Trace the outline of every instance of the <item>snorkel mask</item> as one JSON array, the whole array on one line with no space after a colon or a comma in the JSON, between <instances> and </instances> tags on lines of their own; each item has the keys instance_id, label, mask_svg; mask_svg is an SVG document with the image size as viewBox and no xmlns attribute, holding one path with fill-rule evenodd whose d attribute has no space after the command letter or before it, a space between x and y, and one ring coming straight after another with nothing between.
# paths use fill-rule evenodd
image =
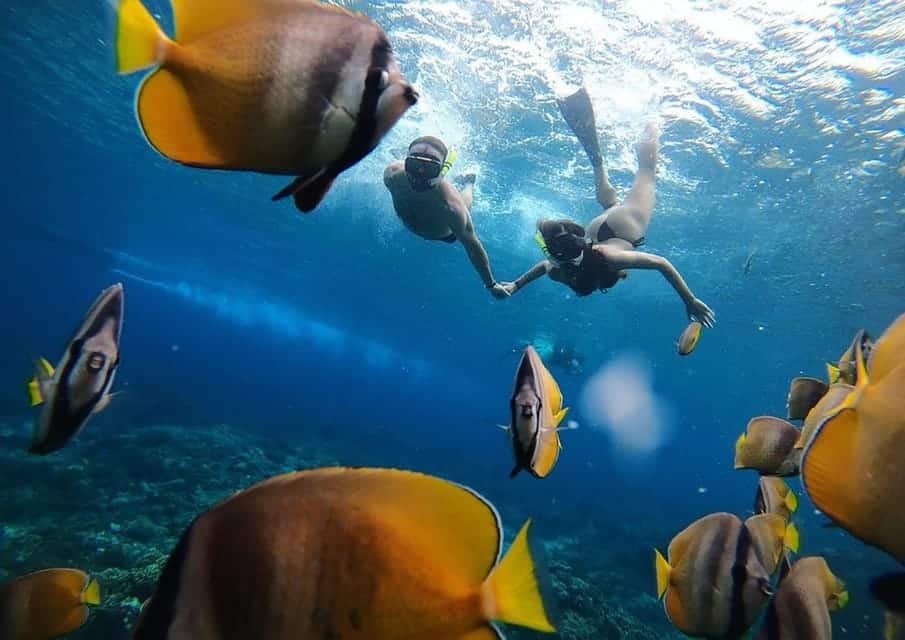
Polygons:
<instances>
[{"instance_id":1,"label":"snorkel mask","mask_svg":"<svg viewBox=\"0 0 905 640\"><path fill-rule=\"evenodd\" d=\"M569 265L576 266L580 265L584 256L584 250L588 243L584 236L584 229L578 225L569 221L539 221L538 230L535 236L535 240L547 259L557 266Z\"/></svg>"},{"instance_id":2,"label":"snorkel mask","mask_svg":"<svg viewBox=\"0 0 905 640\"><path fill-rule=\"evenodd\" d=\"M404 165L410 184L414 190L419 192L428 190L437 186L448 173L457 156L455 148L448 150L445 144L437 138L430 136L424 136L413 141L410 145Z\"/></svg>"}]
</instances>

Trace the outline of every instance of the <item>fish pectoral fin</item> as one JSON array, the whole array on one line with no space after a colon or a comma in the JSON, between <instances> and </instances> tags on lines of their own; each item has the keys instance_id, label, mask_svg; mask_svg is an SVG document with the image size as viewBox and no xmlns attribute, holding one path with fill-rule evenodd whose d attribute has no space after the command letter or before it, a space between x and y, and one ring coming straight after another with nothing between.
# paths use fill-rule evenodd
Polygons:
<instances>
[{"instance_id":1,"label":"fish pectoral fin","mask_svg":"<svg viewBox=\"0 0 905 640\"><path fill-rule=\"evenodd\" d=\"M317 207L332 185L335 176L325 166L311 176L301 176L272 197L273 202L292 195L299 210L305 214Z\"/></svg>"},{"instance_id":2,"label":"fish pectoral fin","mask_svg":"<svg viewBox=\"0 0 905 640\"><path fill-rule=\"evenodd\" d=\"M114 393L108 393L103 395L92 410L92 414L95 415L101 412L109 406L111 401L113 397L120 395L121 392Z\"/></svg>"},{"instance_id":3,"label":"fish pectoral fin","mask_svg":"<svg viewBox=\"0 0 905 640\"><path fill-rule=\"evenodd\" d=\"M557 425L557 428L564 428L559 426L560 424L569 412L570 408L566 407L558 411L554 416L554 424Z\"/></svg>"},{"instance_id":4,"label":"fish pectoral fin","mask_svg":"<svg viewBox=\"0 0 905 640\"><path fill-rule=\"evenodd\" d=\"M497 424L494 426L507 432L509 432L511 428L511 427L507 425Z\"/></svg>"}]
</instances>

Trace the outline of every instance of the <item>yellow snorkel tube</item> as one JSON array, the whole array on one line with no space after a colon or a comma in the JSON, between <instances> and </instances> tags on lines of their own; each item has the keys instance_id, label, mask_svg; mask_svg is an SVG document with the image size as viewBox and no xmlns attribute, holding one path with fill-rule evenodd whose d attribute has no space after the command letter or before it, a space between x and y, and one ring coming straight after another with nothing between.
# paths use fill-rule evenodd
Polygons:
<instances>
[{"instance_id":1,"label":"yellow snorkel tube","mask_svg":"<svg viewBox=\"0 0 905 640\"><path fill-rule=\"evenodd\" d=\"M446 158L443 163L440 173L438 174L438 178L443 178L447 175L453 164L457 158L457 151L455 147L451 147L448 152Z\"/></svg>"}]
</instances>

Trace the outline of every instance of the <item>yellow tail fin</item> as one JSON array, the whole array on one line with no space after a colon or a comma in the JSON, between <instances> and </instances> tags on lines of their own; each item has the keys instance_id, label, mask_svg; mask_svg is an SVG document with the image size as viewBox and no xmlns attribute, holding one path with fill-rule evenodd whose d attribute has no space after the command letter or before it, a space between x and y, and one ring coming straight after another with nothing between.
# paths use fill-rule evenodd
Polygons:
<instances>
[{"instance_id":1,"label":"yellow tail fin","mask_svg":"<svg viewBox=\"0 0 905 640\"><path fill-rule=\"evenodd\" d=\"M827 377L830 385L834 384L838 382L840 378L840 368L836 365L827 361L826 365L827 371Z\"/></svg>"},{"instance_id":2,"label":"yellow tail fin","mask_svg":"<svg viewBox=\"0 0 905 640\"><path fill-rule=\"evenodd\" d=\"M169 41L154 19L139 0L119 0L117 11L116 50L118 72L122 74L129 73L152 66L162 60L163 45Z\"/></svg>"},{"instance_id":3,"label":"yellow tail fin","mask_svg":"<svg viewBox=\"0 0 905 640\"><path fill-rule=\"evenodd\" d=\"M531 523L530 519L521 529L507 554L482 585L482 597L485 615L490 620L496 620L533 629L539 631L552 633L556 631L550 620L548 613L549 604L540 593L542 585L538 575L538 571L531 553L529 536Z\"/></svg>"},{"instance_id":4,"label":"yellow tail fin","mask_svg":"<svg viewBox=\"0 0 905 640\"><path fill-rule=\"evenodd\" d=\"M92 579L85 589L82 594L82 601L83 603L95 606L100 605L101 600L100 589L99 585L96 579Z\"/></svg>"},{"instance_id":5,"label":"yellow tail fin","mask_svg":"<svg viewBox=\"0 0 905 640\"><path fill-rule=\"evenodd\" d=\"M800 545L800 535L796 526L791 522L786 528L783 540L784 547L789 550L795 553L798 553Z\"/></svg>"},{"instance_id":6,"label":"yellow tail fin","mask_svg":"<svg viewBox=\"0 0 905 640\"><path fill-rule=\"evenodd\" d=\"M659 551L655 549L655 568L657 584L657 595L658 599L662 599L669 585L671 567L666 559Z\"/></svg>"},{"instance_id":7,"label":"yellow tail fin","mask_svg":"<svg viewBox=\"0 0 905 640\"><path fill-rule=\"evenodd\" d=\"M796 512L799 505L797 496L793 490L789 490L785 498L785 503L787 508L792 512Z\"/></svg>"},{"instance_id":8,"label":"yellow tail fin","mask_svg":"<svg viewBox=\"0 0 905 640\"><path fill-rule=\"evenodd\" d=\"M44 400L37 378L33 378L27 382L27 389L29 396L30 406L33 407L43 404Z\"/></svg>"}]
</instances>

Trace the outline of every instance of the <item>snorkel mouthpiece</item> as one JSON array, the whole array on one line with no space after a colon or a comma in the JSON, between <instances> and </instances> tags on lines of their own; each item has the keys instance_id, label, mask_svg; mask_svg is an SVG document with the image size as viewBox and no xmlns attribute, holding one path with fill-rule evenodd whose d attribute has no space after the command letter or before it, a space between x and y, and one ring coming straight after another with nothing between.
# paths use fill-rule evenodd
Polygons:
<instances>
[{"instance_id":1,"label":"snorkel mouthpiece","mask_svg":"<svg viewBox=\"0 0 905 640\"><path fill-rule=\"evenodd\" d=\"M540 221L538 225L538 231L534 238L546 257L557 265L568 263L578 265L583 257L587 242L584 236L584 230L581 226L569 221Z\"/></svg>"}]
</instances>

